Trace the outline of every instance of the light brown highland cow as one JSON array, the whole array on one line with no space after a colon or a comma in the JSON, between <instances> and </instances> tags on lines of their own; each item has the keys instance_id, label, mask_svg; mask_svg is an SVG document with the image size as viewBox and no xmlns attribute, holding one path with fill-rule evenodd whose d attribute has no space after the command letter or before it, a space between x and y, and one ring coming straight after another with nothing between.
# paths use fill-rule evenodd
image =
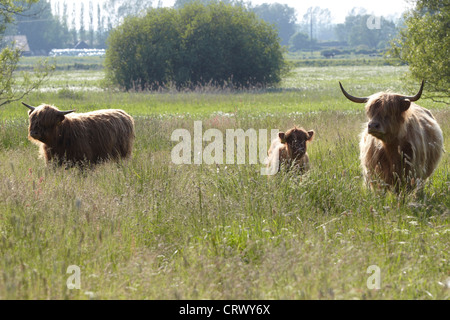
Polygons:
<instances>
[{"instance_id":1,"label":"light brown highland cow","mask_svg":"<svg viewBox=\"0 0 450 320\"><path fill-rule=\"evenodd\" d=\"M307 131L302 128L295 127L285 132L279 132L278 139L273 140L268 151L268 167L273 167L276 162L278 162L278 171L282 163L288 168L296 168L302 173L309 170L309 158L307 152L307 143L312 141L314 134L314 130Z\"/></svg>"},{"instance_id":2,"label":"light brown highland cow","mask_svg":"<svg viewBox=\"0 0 450 320\"><path fill-rule=\"evenodd\" d=\"M40 152L46 163L55 162L60 165L96 164L103 161L120 159L130 157L135 137L134 124L133 118L122 110L114 109L99 110L86 113L74 113L74 111L60 111L54 106L43 104L37 107L31 106L22 102L29 109L29 140L36 144L40 147Z\"/></svg>"},{"instance_id":3,"label":"light brown highland cow","mask_svg":"<svg viewBox=\"0 0 450 320\"><path fill-rule=\"evenodd\" d=\"M365 108L368 120L361 135L360 146L360 158L366 183L373 186L374 183L388 186L394 188L397 192L404 189L410 191L423 184L422 182L430 176L436 168L441 158L443 151L443 134L438 124L430 111L414 103L420 98L423 90L424 82L422 82L419 92L414 96L408 96L387 92L380 92L365 98L353 97L345 91L339 82L343 94L350 100L357 103L366 103Z\"/></svg>"}]
</instances>

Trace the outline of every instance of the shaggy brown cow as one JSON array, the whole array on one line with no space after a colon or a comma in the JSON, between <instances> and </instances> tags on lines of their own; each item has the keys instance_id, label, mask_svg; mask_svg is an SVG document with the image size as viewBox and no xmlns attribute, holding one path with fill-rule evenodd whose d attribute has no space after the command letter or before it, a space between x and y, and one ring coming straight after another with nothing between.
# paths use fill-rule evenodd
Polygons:
<instances>
[{"instance_id":1,"label":"shaggy brown cow","mask_svg":"<svg viewBox=\"0 0 450 320\"><path fill-rule=\"evenodd\" d=\"M373 182L378 182L394 188L397 192L405 188L410 191L422 186L422 182L430 176L437 167L443 152L443 134L438 124L430 111L414 103L422 94L424 82L422 82L419 92L414 96L407 96L386 92L380 92L365 98L354 97L347 93L339 82L341 90L349 100L359 103L366 103L365 110L369 120L362 133L360 143L360 158L366 183L372 186Z\"/></svg>"},{"instance_id":2,"label":"shaggy brown cow","mask_svg":"<svg viewBox=\"0 0 450 320\"><path fill-rule=\"evenodd\" d=\"M309 169L309 160L306 143L312 141L314 134L314 130L307 131L302 128L295 127L285 132L279 132L277 139L273 140L268 152L268 166L273 166L278 159L278 171L282 163L287 167L291 167L299 169L303 173Z\"/></svg>"},{"instance_id":3,"label":"shaggy brown cow","mask_svg":"<svg viewBox=\"0 0 450 320\"><path fill-rule=\"evenodd\" d=\"M68 165L83 164L95 164L110 159L117 160L130 157L135 136L134 129L134 119L121 109L100 110L86 113L71 113L75 111L60 111L56 107L44 104L34 107L22 102L29 109L29 140L40 146L40 153L47 163L54 161L60 165L64 163Z\"/></svg>"}]
</instances>

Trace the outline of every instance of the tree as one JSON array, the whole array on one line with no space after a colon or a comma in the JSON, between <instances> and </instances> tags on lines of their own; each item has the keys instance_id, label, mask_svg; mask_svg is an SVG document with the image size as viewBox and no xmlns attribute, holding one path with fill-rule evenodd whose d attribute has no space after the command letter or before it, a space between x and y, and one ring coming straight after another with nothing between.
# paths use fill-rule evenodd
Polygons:
<instances>
[{"instance_id":1,"label":"tree","mask_svg":"<svg viewBox=\"0 0 450 320\"><path fill-rule=\"evenodd\" d=\"M109 0L105 2L103 7L107 15L109 20L109 24L108 29L110 30L114 27L119 25L126 17L130 16L145 15L146 11L152 7L153 0Z\"/></svg>"},{"instance_id":2,"label":"tree","mask_svg":"<svg viewBox=\"0 0 450 320\"><path fill-rule=\"evenodd\" d=\"M121 25L111 31L108 40L109 48L106 53L105 63L107 70L107 77L111 82L120 86L127 90L134 89L144 89L150 87L156 88L159 84L163 85L173 79L173 68L177 63L179 59L176 53L180 51L180 34L178 27L177 14L173 9L162 8L154 10L150 10L144 18L133 16L127 17Z\"/></svg>"},{"instance_id":3,"label":"tree","mask_svg":"<svg viewBox=\"0 0 450 320\"><path fill-rule=\"evenodd\" d=\"M324 41L331 40L335 38L334 27L331 22L331 13L329 9L325 9L318 7L310 7L304 15L299 25L300 31L309 35L312 39Z\"/></svg>"},{"instance_id":4,"label":"tree","mask_svg":"<svg viewBox=\"0 0 450 320\"><path fill-rule=\"evenodd\" d=\"M282 45L289 45L289 40L296 31L296 13L294 8L278 3L274 3L270 4L264 3L264 4L256 6L252 9L257 15L259 17L268 23L273 24L276 29L281 40Z\"/></svg>"},{"instance_id":5,"label":"tree","mask_svg":"<svg viewBox=\"0 0 450 320\"><path fill-rule=\"evenodd\" d=\"M37 66L35 72L31 75L27 73L22 73L22 79L20 82L14 75L17 69L18 62L20 58L21 54L20 48L14 48L14 46L5 46L0 53L0 106L19 100L36 88L44 81L50 70L50 68L45 62ZM4 32L6 29L6 24L14 21L14 18L28 8L32 4L38 1L36 0L23 0L19 3L7 0L0 0L0 37L3 37Z\"/></svg>"},{"instance_id":6,"label":"tree","mask_svg":"<svg viewBox=\"0 0 450 320\"><path fill-rule=\"evenodd\" d=\"M84 23L85 23L84 16L84 2L81 2L80 15L79 14L80 22L79 20L80 26L80 27L78 31L79 40L85 41L86 39L86 31Z\"/></svg>"},{"instance_id":7,"label":"tree","mask_svg":"<svg viewBox=\"0 0 450 320\"><path fill-rule=\"evenodd\" d=\"M305 33L301 32L297 32L291 37L290 42L290 50L295 51L310 49L311 47L311 42L308 35Z\"/></svg>"},{"instance_id":8,"label":"tree","mask_svg":"<svg viewBox=\"0 0 450 320\"><path fill-rule=\"evenodd\" d=\"M92 0L90 0L89 3L89 28L88 32L89 36L89 44L92 48L94 45L94 19L93 15L94 13L94 9Z\"/></svg>"},{"instance_id":9,"label":"tree","mask_svg":"<svg viewBox=\"0 0 450 320\"><path fill-rule=\"evenodd\" d=\"M221 3L228 4L241 6L245 5L243 0L176 0L173 7L176 9L180 9L184 7L184 6L195 2L200 3L204 5L208 5L214 3L223 2Z\"/></svg>"},{"instance_id":10,"label":"tree","mask_svg":"<svg viewBox=\"0 0 450 320\"><path fill-rule=\"evenodd\" d=\"M448 2L436 0L417 0L414 9L406 13L404 22L405 26L400 32L398 36L392 43L392 48L389 53L397 57L408 63L410 72L413 78L419 81L423 79L427 81L428 92L434 91L427 96L436 101L443 101L440 99L450 97L450 65L449 61L450 39L448 35L450 24L450 5Z\"/></svg>"},{"instance_id":11,"label":"tree","mask_svg":"<svg viewBox=\"0 0 450 320\"><path fill-rule=\"evenodd\" d=\"M63 11L61 19L61 24L63 31L64 29L65 37L65 41L66 45L70 43L70 39L71 35L68 25L68 7L67 2L64 2L63 5Z\"/></svg>"},{"instance_id":12,"label":"tree","mask_svg":"<svg viewBox=\"0 0 450 320\"><path fill-rule=\"evenodd\" d=\"M70 30L71 38L73 45L76 45L78 41L78 33L76 23L76 16L77 18L76 9L76 4L77 3L73 2L72 7L72 13L71 26Z\"/></svg>"},{"instance_id":13,"label":"tree","mask_svg":"<svg viewBox=\"0 0 450 320\"><path fill-rule=\"evenodd\" d=\"M106 40L108 35L108 31L105 28L105 17L100 13L102 13L100 4L97 4L97 26L96 37L97 47L100 48L106 48Z\"/></svg>"},{"instance_id":14,"label":"tree","mask_svg":"<svg viewBox=\"0 0 450 320\"><path fill-rule=\"evenodd\" d=\"M247 87L255 85L270 85L280 81L284 65L283 56L277 33L273 28L243 7L232 6L221 3L215 3L205 6L199 3L191 3L180 9L159 8L150 10L145 17L130 17L125 19L124 23L112 31L108 40L109 46L106 55L107 76L113 82L128 90L133 88L144 89L148 88L153 89L173 83L179 88L190 87L212 83L219 85L231 84L237 87Z\"/></svg>"},{"instance_id":15,"label":"tree","mask_svg":"<svg viewBox=\"0 0 450 320\"><path fill-rule=\"evenodd\" d=\"M14 24L8 32L13 35L18 34L27 36L29 46L31 51L37 53L41 52L47 54L51 49L58 48L62 48L66 47L69 36L69 30L57 17L53 16L50 3L44 0L37 0L36 2L30 5L27 9L22 11L17 17Z\"/></svg>"}]
</instances>

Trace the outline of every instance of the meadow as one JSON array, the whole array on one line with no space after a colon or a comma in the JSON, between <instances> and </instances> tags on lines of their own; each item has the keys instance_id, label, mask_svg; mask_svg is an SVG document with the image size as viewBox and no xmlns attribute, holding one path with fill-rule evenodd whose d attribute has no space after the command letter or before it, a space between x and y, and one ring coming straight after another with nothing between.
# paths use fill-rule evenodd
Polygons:
<instances>
[{"instance_id":1,"label":"meadow","mask_svg":"<svg viewBox=\"0 0 450 320\"><path fill-rule=\"evenodd\" d=\"M80 112L104 108L121 108L135 117L136 139L132 159L122 163L106 163L88 171L49 167L38 156L38 148L27 140L28 111L18 102L0 108L0 299L450 299L450 155L446 153L420 196L368 190L364 187L359 162L359 135L365 120L363 106L346 100L339 89L339 80L352 95L363 96L386 89L406 94L415 94L420 84L405 80L405 66L334 66L294 68L278 87L240 91L203 87L194 91L126 92L104 87L104 70L56 70L44 87L23 99L30 104L51 103L63 110L74 109ZM303 177L284 171L270 178L259 173L264 164L177 165L171 162L171 150L178 143L170 140L174 129L185 128L193 134L194 120L202 121L203 129L273 129L286 130L295 125L315 130L315 140L307 147L313 169ZM450 150L450 105L422 99L418 103L431 110L443 130L445 149ZM69 289L67 268L72 265L80 266L81 289ZM373 265L378 269L381 278L379 290L369 285Z\"/></svg>"}]
</instances>

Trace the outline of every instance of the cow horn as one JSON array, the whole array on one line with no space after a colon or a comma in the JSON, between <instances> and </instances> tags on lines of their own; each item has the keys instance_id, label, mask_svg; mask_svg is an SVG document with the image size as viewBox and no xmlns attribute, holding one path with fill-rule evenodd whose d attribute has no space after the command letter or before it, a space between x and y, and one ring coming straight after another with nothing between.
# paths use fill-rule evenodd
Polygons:
<instances>
[{"instance_id":1,"label":"cow horn","mask_svg":"<svg viewBox=\"0 0 450 320\"><path fill-rule=\"evenodd\" d=\"M28 108L33 111L35 110L35 107L29 105L23 102L21 103Z\"/></svg>"},{"instance_id":2,"label":"cow horn","mask_svg":"<svg viewBox=\"0 0 450 320\"><path fill-rule=\"evenodd\" d=\"M60 111L59 110L60 114L65 115L73 112L76 110L70 110L68 111Z\"/></svg>"},{"instance_id":3,"label":"cow horn","mask_svg":"<svg viewBox=\"0 0 450 320\"><path fill-rule=\"evenodd\" d=\"M422 94L423 89L425 80L422 80L421 86L417 94L413 96L404 96L404 99L407 99L412 102L415 101L419 100Z\"/></svg>"},{"instance_id":4,"label":"cow horn","mask_svg":"<svg viewBox=\"0 0 450 320\"><path fill-rule=\"evenodd\" d=\"M344 95L350 100L356 103L365 103L370 99L366 97L363 97L365 98L357 97L353 96L346 92L341 83L340 81L339 83L340 87Z\"/></svg>"}]
</instances>

